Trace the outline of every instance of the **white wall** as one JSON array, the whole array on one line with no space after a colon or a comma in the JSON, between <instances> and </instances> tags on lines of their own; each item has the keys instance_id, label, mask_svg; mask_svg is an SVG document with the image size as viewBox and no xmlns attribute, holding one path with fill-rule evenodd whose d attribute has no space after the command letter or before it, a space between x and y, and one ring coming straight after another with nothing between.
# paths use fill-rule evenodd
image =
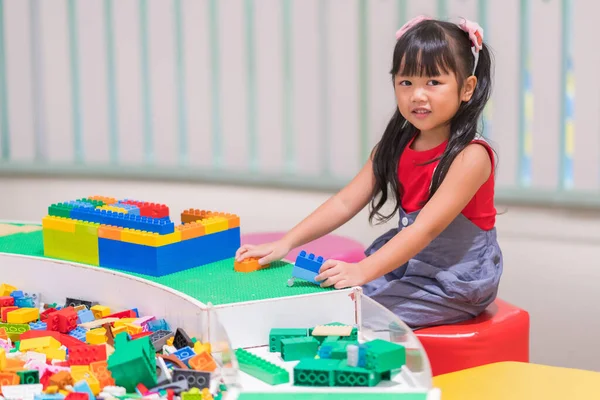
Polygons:
<instances>
[{"instance_id":1,"label":"white wall","mask_svg":"<svg viewBox=\"0 0 600 400\"><path fill-rule=\"evenodd\" d=\"M531 362L600 371L600 348L597 344L600 333L600 303L597 296L600 279L600 213L589 213L556 209L532 209L499 205L498 210L505 213L498 217L499 238L505 258L505 272L501 284L500 297L531 312ZM240 214L243 232L288 229L324 201L328 197L326 193L174 183L152 182L64 180L56 179L20 179L0 178L0 219L41 221L50 203L94 194L118 197L128 197L165 203L170 206L172 216L189 207L215 209ZM366 245L388 227L369 227L364 210L354 219L338 230L338 233L355 238Z\"/></svg>"}]
</instances>

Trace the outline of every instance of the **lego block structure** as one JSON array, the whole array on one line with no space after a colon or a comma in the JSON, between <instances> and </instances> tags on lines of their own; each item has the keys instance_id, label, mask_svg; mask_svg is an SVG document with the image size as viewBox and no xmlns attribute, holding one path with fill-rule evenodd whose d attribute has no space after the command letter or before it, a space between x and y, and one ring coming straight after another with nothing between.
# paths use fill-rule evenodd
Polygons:
<instances>
[{"instance_id":1,"label":"lego block structure","mask_svg":"<svg viewBox=\"0 0 600 400\"><path fill-rule=\"evenodd\" d=\"M240 227L239 217L233 214L212 211L196 210L182 213L183 224L176 226L169 217L169 208L165 205L128 199L122 200L100 196L94 196L86 198L49 205L48 214L42 221L44 252L45 256L130 272L154 276L161 276L234 257L236 251L240 245Z\"/></svg>"}]
</instances>

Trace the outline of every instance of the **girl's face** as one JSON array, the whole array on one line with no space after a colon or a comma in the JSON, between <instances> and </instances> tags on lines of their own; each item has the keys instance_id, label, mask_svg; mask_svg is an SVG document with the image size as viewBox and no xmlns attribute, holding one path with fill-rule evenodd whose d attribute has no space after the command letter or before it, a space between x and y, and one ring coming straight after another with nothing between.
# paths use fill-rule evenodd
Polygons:
<instances>
[{"instance_id":1,"label":"girl's face","mask_svg":"<svg viewBox=\"0 0 600 400\"><path fill-rule=\"evenodd\" d=\"M434 77L424 76L405 76L398 74L394 78L396 99L400 113L417 129L422 132L436 131L440 129L449 129L449 122L456 113L462 101L470 101L476 82L476 78L471 76L465 80L462 89L459 89L455 73L443 73ZM447 134L450 132L442 132Z\"/></svg>"}]
</instances>

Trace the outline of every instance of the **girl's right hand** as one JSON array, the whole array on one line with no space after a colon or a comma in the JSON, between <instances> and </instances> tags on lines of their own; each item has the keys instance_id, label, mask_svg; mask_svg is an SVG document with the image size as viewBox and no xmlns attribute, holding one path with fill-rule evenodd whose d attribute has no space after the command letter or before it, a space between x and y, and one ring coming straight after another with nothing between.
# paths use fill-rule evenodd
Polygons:
<instances>
[{"instance_id":1,"label":"girl's right hand","mask_svg":"<svg viewBox=\"0 0 600 400\"><path fill-rule=\"evenodd\" d=\"M259 258L258 263L261 265L265 265L285 258L291 249L283 240L277 241L260 245L253 245L247 244L240 247L237 251L235 257L238 262L248 258Z\"/></svg>"}]
</instances>

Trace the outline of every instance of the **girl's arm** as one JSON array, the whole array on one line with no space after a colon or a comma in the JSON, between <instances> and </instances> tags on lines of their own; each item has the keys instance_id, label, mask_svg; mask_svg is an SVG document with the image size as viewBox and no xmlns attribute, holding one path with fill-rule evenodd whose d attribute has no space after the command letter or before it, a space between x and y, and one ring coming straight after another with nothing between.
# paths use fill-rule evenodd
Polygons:
<instances>
[{"instance_id":1,"label":"girl's arm","mask_svg":"<svg viewBox=\"0 0 600 400\"><path fill-rule=\"evenodd\" d=\"M325 235L336 229L351 219L368 204L371 198L375 181L373 173L372 161L370 157L363 167L350 183L329 199L287 233L282 239L288 244L290 248L296 248Z\"/></svg>"},{"instance_id":2,"label":"girl's arm","mask_svg":"<svg viewBox=\"0 0 600 400\"><path fill-rule=\"evenodd\" d=\"M352 181L336 194L330 198L286 234L282 239L275 242L258 245L243 245L237 251L235 256L238 261L251 257L259 257L259 264L263 265L285 257L291 249L298 247L329 233L348 221L367 205L371 197L375 181L371 159L369 159L358 174L354 177Z\"/></svg>"},{"instance_id":3,"label":"girl's arm","mask_svg":"<svg viewBox=\"0 0 600 400\"><path fill-rule=\"evenodd\" d=\"M421 210L414 223L404 228L392 239L370 256L360 262L360 268L365 274L365 283L384 275L404 264L422 250L436 237L458 216L480 188L488 179L492 170L491 160L487 150L482 145L470 144L455 159L451 165L445 178L434 195Z\"/></svg>"}]
</instances>

